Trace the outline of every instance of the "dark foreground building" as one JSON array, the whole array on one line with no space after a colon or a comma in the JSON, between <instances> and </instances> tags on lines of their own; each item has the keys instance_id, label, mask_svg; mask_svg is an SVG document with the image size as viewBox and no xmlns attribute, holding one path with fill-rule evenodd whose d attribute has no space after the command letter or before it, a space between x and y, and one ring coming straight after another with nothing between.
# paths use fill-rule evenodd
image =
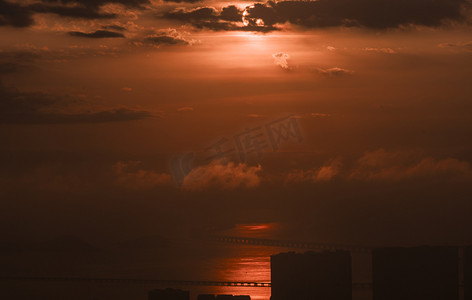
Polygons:
<instances>
[{"instance_id":1,"label":"dark foreground building","mask_svg":"<svg viewBox=\"0 0 472 300\"><path fill-rule=\"evenodd\" d=\"M197 300L216 300L216 296L212 294L200 294L199 296L198 294Z\"/></svg>"},{"instance_id":2,"label":"dark foreground building","mask_svg":"<svg viewBox=\"0 0 472 300\"><path fill-rule=\"evenodd\" d=\"M271 257L271 300L352 300L352 292L351 257L349 252L344 251L318 253L312 252L307 252L303 254L291 252L278 254Z\"/></svg>"},{"instance_id":3,"label":"dark foreground building","mask_svg":"<svg viewBox=\"0 0 472 300\"><path fill-rule=\"evenodd\" d=\"M459 288L458 249L455 247L414 247L412 248L384 248L374 249L372 254L373 270L373 300L379 300L459 300Z\"/></svg>"},{"instance_id":4,"label":"dark foreground building","mask_svg":"<svg viewBox=\"0 0 472 300\"><path fill-rule=\"evenodd\" d=\"M464 299L467 300L472 300L472 246L469 246L464 248L464 258L463 256L464 268Z\"/></svg>"},{"instance_id":5,"label":"dark foreground building","mask_svg":"<svg viewBox=\"0 0 472 300\"><path fill-rule=\"evenodd\" d=\"M148 292L148 300L189 300L189 291L185 291L177 289L172 289L168 288L166 289L155 289Z\"/></svg>"},{"instance_id":6,"label":"dark foreground building","mask_svg":"<svg viewBox=\"0 0 472 300\"><path fill-rule=\"evenodd\" d=\"M216 296L212 294L202 294L197 297L197 300L249 300L251 299L250 296L246 295L216 295Z\"/></svg>"},{"instance_id":7,"label":"dark foreground building","mask_svg":"<svg viewBox=\"0 0 472 300\"><path fill-rule=\"evenodd\" d=\"M221 294L223 295L217 295L216 300L233 300L233 295L225 294Z\"/></svg>"}]
</instances>

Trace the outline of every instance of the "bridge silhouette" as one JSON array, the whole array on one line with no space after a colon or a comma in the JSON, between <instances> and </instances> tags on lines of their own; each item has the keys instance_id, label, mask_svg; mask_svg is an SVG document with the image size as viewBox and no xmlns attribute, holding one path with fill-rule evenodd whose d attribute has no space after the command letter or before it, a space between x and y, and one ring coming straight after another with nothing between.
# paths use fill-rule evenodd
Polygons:
<instances>
[{"instance_id":1,"label":"bridge silhouette","mask_svg":"<svg viewBox=\"0 0 472 300\"><path fill-rule=\"evenodd\" d=\"M26 277L0 277L0 281L20 281L43 282L66 282L106 284L136 284L166 286L217 286L240 287L267 288L271 288L271 282L227 281L191 280L146 279L134 278L99 278L77 277ZM371 253L374 247L370 247L353 245L329 244L297 241L268 239L244 237L232 236L208 236L204 239L211 241L244 245L253 245L288 248L313 250L324 251L331 251L342 250L352 252ZM372 289L372 283L368 282L364 283L353 282L352 287L358 289ZM462 288L463 284L461 281L460 285Z\"/></svg>"},{"instance_id":2,"label":"bridge silhouette","mask_svg":"<svg viewBox=\"0 0 472 300\"><path fill-rule=\"evenodd\" d=\"M44 282L56 282L95 283L99 284L103 283L108 284L143 284L169 286L217 286L240 287L247 287L270 288L272 283L268 282L227 281L184 280L150 279L128 278L99 278L77 277L11 277L0 277L0 281L21 281ZM318 250L344 250L354 252L370 252L372 248L356 246L348 245L334 245L309 242L305 242L281 240L264 239L244 237L226 236L212 236L208 237L211 241L247 245L256 245L278 247L294 248ZM353 288L371 288L371 283L353 283Z\"/></svg>"},{"instance_id":3,"label":"bridge silhouette","mask_svg":"<svg viewBox=\"0 0 472 300\"><path fill-rule=\"evenodd\" d=\"M0 281L16 281L47 282L61 282L65 283L69 282L80 283L109 284L131 284L177 286L217 286L240 287L265 288L271 288L271 282L249 282L227 281L210 281L188 280L170 280L148 279L126 278L97 278L75 277L0 277ZM373 284L369 283L352 283L353 288L371 288Z\"/></svg>"},{"instance_id":4,"label":"bridge silhouette","mask_svg":"<svg viewBox=\"0 0 472 300\"><path fill-rule=\"evenodd\" d=\"M258 238L240 237L230 236L211 236L209 240L220 242L241 244L248 245L256 245L276 247L293 248L305 249L318 250L329 250L327 251L343 250L351 252L358 252L369 253L372 251L372 247L359 246L351 245L346 245L328 244L309 242L294 241L282 240L264 239Z\"/></svg>"},{"instance_id":5,"label":"bridge silhouette","mask_svg":"<svg viewBox=\"0 0 472 300\"><path fill-rule=\"evenodd\" d=\"M212 281L190 280L171 280L149 279L127 278L97 278L75 277L0 277L0 281L25 281L48 282L72 282L95 283L125 284L146 284L159 285L182 286L221 286L244 287L271 287L271 282L257 282L223 281Z\"/></svg>"},{"instance_id":6,"label":"bridge silhouette","mask_svg":"<svg viewBox=\"0 0 472 300\"><path fill-rule=\"evenodd\" d=\"M148 284L157 285L180 286L219 286L242 287L258 287L267 288L271 287L271 282L256 282L234 281L213 281L191 280L174 280L150 279L128 278L97 278L75 277L0 277L0 281L25 281L48 282L73 282L121 284ZM246 245L255 245L275 247L296 248L302 249L335 251L336 250L343 250L353 252L362 252L367 253L371 252L372 247L368 247L349 245L345 245L327 244L308 242L281 240L228 236L211 236L206 239L218 242ZM371 283L353 283L353 288L371 288Z\"/></svg>"}]
</instances>

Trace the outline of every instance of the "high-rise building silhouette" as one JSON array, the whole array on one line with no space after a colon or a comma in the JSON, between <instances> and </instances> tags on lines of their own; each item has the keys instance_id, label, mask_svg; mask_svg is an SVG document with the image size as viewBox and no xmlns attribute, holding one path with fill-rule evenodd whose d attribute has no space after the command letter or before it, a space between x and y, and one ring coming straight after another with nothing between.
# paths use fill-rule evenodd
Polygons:
<instances>
[{"instance_id":1,"label":"high-rise building silhouette","mask_svg":"<svg viewBox=\"0 0 472 300\"><path fill-rule=\"evenodd\" d=\"M197 300L216 300L216 296L213 294L200 294L199 296L198 294Z\"/></svg>"},{"instance_id":2,"label":"high-rise building silhouette","mask_svg":"<svg viewBox=\"0 0 472 300\"><path fill-rule=\"evenodd\" d=\"M464 248L463 264L464 280L464 299L467 300L472 300L472 246L468 246Z\"/></svg>"},{"instance_id":3,"label":"high-rise building silhouette","mask_svg":"<svg viewBox=\"0 0 472 300\"><path fill-rule=\"evenodd\" d=\"M224 294L220 295L206 294L202 294L197 297L197 300L249 300L251 299L250 296L246 295L236 295Z\"/></svg>"},{"instance_id":4,"label":"high-rise building silhouette","mask_svg":"<svg viewBox=\"0 0 472 300\"><path fill-rule=\"evenodd\" d=\"M307 252L302 254L292 252L279 254L271 256L271 300L352 300L352 282L351 259L350 253L346 251L338 251L330 252L326 251L321 253Z\"/></svg>"},{"instance_id":5,"label":"high-rise building silhouette","mask_svg":"<svg viewBox=\"0 0 472 300\"><path fill-rule=\"evenodd\" d=\"M373 300L455 300L459 299L459 288L458 249L455 247L424 247L400 248L401 247L390 248L382 248L374 249L372 254L373 270Z\"/></svg>"},{"instance_id":6,"label":"high-rise building silhouette","mask_svg":"<svg viewBox=\"0 0 472 300\"><path fill-rule=\"evenodd\" d=\"M233 295L225 294L220 294L222 295L217 295L216 299L219 300L233 300Z\"/></svg>"},{"instance_id":7,"label":"high-rise building silhouette","mask_svg":"<svg viewBox=\"0 0 472 300\"><path fill-rule=\"evenodd\" d=\"M166 289L155 289L148 292L148 300L189 300L189 291L185 291L178 289L172 289L168 288Z\"/></svg>"}]
</instances>

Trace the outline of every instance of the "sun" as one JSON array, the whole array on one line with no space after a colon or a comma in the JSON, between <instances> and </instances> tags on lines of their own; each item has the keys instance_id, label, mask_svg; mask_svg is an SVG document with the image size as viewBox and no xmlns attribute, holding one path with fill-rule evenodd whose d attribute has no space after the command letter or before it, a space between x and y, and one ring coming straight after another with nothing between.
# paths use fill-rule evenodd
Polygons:
<instances>
[{"instance_id":1,"label":"sun","mask_svg":"<svg viewBox=\"0 0 472 300\"><path fill-rule=\"evenodd\" d=\"M254 8L254 6L249 6L245 8L245 9L242 16L242 21L244 26L251 26L249 25L256 26L261 26L261 27L265 25L263 19L259 18L253 18L249 16L248 8L249 9Z\"/></svg>"},{"instance_id":2,"label":"sun","mask_svg":"<svg viewBox=\"0 0 472 300\"><path fill-rule=\"evenodd\" d=\"M248 12L246 8L243 13L242 19L242 23L243 21L244 26L248 26L249 25L249 21L247 16L250 14Z\"/></svg>"}]
</instances>

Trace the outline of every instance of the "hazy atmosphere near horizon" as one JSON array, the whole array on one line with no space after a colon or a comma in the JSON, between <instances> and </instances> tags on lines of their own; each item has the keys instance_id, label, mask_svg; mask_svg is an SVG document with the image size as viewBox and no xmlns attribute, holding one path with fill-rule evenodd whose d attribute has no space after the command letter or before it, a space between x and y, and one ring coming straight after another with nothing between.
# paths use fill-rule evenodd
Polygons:
<instances>
[{"instance_id":1,"label":"hazy atmosphere near horizon","mask_svg":"<svg viewBox=\"0 0 472 300\"><path fill-rule=\"evenodd\" d=\"M270 255L295 250L289 242L300 241L322 245L351 245L355 247L472 246L472 2L468 0L284 0L273 1L231 0L0 0L0 278L0 299L89 299L146 300L148 289L172 287L190 290L192 300L199 294L249 294L253 300L269 300L271 288L116 284L112 283L16 281L8 278L110 278L271 283ZM369 256L352 254L353 282L370 283L372 270ZM372 300L370 291L354 292L353 299ZM243 243L222 238L227 236L254 239ZM257 244L277 240L288 241L277 246Z\"/></svg>"}]
</instances>

